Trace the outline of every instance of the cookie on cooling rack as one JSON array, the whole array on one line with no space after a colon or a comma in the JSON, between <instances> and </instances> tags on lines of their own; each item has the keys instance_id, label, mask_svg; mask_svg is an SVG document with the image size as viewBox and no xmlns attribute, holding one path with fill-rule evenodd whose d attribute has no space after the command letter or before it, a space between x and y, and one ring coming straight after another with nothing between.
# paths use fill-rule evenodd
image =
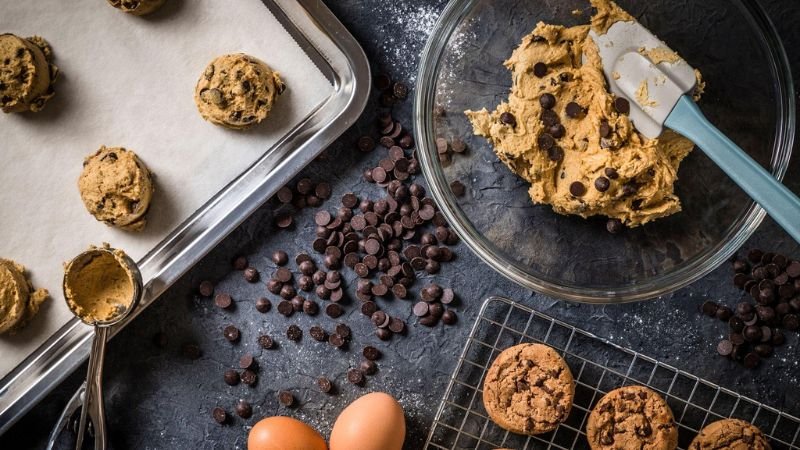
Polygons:
<instances>
[{"instance_id":1,"label":"cookie on cooling rack","mask_svg":"<svg viewBox=\"0 0 800 450\"><path fill-rule=\"evenodd\" d=\"M568 417L572 405L575 388L574 380L568 365L554 349L542 344L521 344L506 349L494 361L488 371L483 387L483 401L485 408L491 419L501 427L516 433L534 435L551 431Z\"/></svg>"},{"instance_id":2,"label":"cookie on cooling rack","mask_svg":"<svg viewBox=\"0 0 800 450\"><path fill-rule=\"evenodd\" d=\"M626 386L614 390L605 395L597 404L589 416L586 431L591 450L611 450L633 448L647 450L675 450L678 442L678 432L672 412L664 399L651 389L641 386Z\"/></svg>"},{"instance_id":3,"label":"cookie on cooling rack","mask_svg":"<svg viewBox=\"0 0 800 450\"><path fill-rule=\"evenodd\" d=\"M762 432L755 426L745 421L737 419L724 419L712 423L703 428L687 449L690 450L710 450L724 448L727 450L770 450L771 446Z\"/></svg>"}]
</instances>

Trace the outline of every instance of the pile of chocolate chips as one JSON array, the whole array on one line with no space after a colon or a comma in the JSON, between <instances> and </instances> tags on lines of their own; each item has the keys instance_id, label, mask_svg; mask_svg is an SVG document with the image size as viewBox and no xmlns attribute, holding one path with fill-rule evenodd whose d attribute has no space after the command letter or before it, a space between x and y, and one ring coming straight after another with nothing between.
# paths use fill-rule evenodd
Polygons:
<instances>
[{"instance_id":1,"label":"pile of chocolate chips","mask_svg":"<svg viewBox=\"0 0 800 450\"><path fill-rule=\"evenodd\" d=\"M770 357L776 347L785 343L785 337L782 330L797 331L800 327L800 261L792 260L783 255L755 249L749 252L746 259L735 259L733 263L734 274L733 284L751 296L752 301L744 300L732 308L709 301L705 302L702 307L703 313L711 317L715 317L728 323L730 328L729 337L720 341L717 348L719 354L741 363L748 368L758 367L762 358Z\"/></svg>"}]
</instances>

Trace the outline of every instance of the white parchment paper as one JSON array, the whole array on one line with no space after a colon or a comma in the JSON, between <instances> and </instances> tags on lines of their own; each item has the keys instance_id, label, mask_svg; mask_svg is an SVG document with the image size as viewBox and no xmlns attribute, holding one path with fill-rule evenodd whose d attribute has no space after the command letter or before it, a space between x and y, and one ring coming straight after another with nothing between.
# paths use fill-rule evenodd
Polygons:
<instances>
[{"instance_id":1,"label":"white parchment paper","mask_svg":"<svg viewBox=\"0 0 800 450\"><path fill-rule=\"evenodd\" d=\"M168 0L163 9L148 17L134 17L110 7L105 0L0 0L0 33L8 32L23 36L40 35L49 41L62 74L55 87L56 95L40 114L0 115L0 257L16 260L28 268L35 286L49 289L51 297L31 324L15 336L0 337L0 377L4 376L71 318L61 292L62 264L92 244L109 242L138 260L205 202L261 156L274 143L332 93L334 89L260 0ZM287 85L271 116L256 128L243 132L230 131L206 122L199 116L193 101L194 86L205 66L217 55L242 51L260 58L280 73ZM96 221L84 208L76 186L84 157L102 145L121 146L134 150L156 175L156 191L144 233L121 232Z\"/></svg>"}]
</instances>

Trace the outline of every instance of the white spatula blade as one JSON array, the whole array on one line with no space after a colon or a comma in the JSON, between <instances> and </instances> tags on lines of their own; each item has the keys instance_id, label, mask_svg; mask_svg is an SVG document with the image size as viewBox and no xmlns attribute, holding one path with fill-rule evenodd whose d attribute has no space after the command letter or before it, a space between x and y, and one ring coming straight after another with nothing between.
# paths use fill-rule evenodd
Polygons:
<instances>
[{"instance_id":1,"label":"white spatula blade","mask_svg":"<svg viewBox=\"0 0 800 450\"><path fill-rule=\"evenodd\" d=\"M646 28L636 21L614 23L605 34L598 34L592 30L590 36L598 47L603 64L603 68L611 92L619 96L627 98L631 104L630 118L640 133L649 138L658 137L663 130L663 123L680 95L675 97L676 88L682 94L693 90L696 83L694 69ZM656 64L645 55L667 55L666 61L660 61ZM637 95L637 91L643 94L645 89L640 89L643 82L646 83L647 96Z\"/></svg>"}]
</instances>

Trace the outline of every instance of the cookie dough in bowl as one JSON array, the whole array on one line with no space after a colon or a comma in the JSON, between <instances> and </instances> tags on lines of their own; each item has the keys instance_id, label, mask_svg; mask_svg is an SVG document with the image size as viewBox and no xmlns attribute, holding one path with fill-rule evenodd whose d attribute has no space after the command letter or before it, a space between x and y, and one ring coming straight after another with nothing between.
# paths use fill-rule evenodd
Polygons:
<instances>
[{"instance_id":1,"label":"cookie dough in bowl","mask_svg":"<svg viewBox=\"0 0 800 450\"><path fill-rule=\"evenodd\" d=\"M78 187L85 207L97 220L124 230L137 231L144 229L146 222L146 214L149 208L154 190L152 175L145 165L134 152L120 147L112 148L103 146L85 159L83 171L78 181Z\"/></svg>"},{"instance_id":2,"label":"cookie dough in bowl","mask_svg":"<svg viewBox=\"0 0 800 450\"><path fill-rule=\"evenodd\" d=\"M54 95L53 85L59 73L58 68L52 63L53 57L52 49L43 38L36 36L25 39L11 34L0 34L0 108L6 113L15 113L28 111L35 112L42 110L47 101Z\"/></svg>"},{"instance_id":3,"label":"cookie dough in bowl","mask_svg":"<svg viewBox=\"0 0 800 450\"><path fill-rule=\"evenodd\" d=\"M41 305L48 297L48 291L44 289L34 289L31 283L25 276L25 267L13 261L0 258L0 335L8 333L12 334L24 326L38 311Z\"/></svg>"},{"instance_id":4,"label":"cookie dough in bowl","mask_svg":"<svg viewBox=\"0 0 800 450\"><path fill-rule=\"evenodd\" d=\"M535 204L550 204L556 213L583 217L604 216L630 227L635 227L680 211L681 203L674 190L680 164L695 146L692 142L667 129L658 139L648 139L637 132L628 116L630 102L609 92L597 46L588 34L590 29L602 34L615 22L634 19L610 0L591 0L597 11L590 24L568 27L540 22L531 34L527 35L505 64L512 74L512 87L507 102L500 103L495 110L466 111L475 133L489 139L499 159L515 173L530 183L529 196ZM698 87L703 86L698 74Z\"/></svg>"},{"instance_id":5,"label":"cookie dough in bowl","mask_svg":"<svg viewBox=\"0 0 800 450\"><path fill-rule=\"evenodd\" d=\"M128 13L139 16L149 14L159 9L167 0L108 0L108 3L116 8Z\"/></svg>"},{"instance_id":6,"label":"cookie dough in bowl","mask_svg":"<svg viewBox=\"0 0 800 450\"><path fill-rule=\"evenodd\" d=\"M259 123L269 115L278 96L286 89L279 75L263 62L249 55L239 53L220 56L211 62L200 77L195 90L195 102L202 117L206 120L218 125L233 129L245 129Z\"/></svg>"},{"instance_id":7,"label":"cookie dough in bowl","mask_svg":"<svg viewBox=\"0 0 800 450\"><path fill-rule=\"evenodd\" d=\"M540 344L519 344L505 350L497 356L488 371L483 386L483 404L490 418L499 426L514 433L534 435L548 432L553 430L568 417L572 404L575 388L574 380L570 370L563 358L553 348Z\"/></svg>"}]
</instances>

